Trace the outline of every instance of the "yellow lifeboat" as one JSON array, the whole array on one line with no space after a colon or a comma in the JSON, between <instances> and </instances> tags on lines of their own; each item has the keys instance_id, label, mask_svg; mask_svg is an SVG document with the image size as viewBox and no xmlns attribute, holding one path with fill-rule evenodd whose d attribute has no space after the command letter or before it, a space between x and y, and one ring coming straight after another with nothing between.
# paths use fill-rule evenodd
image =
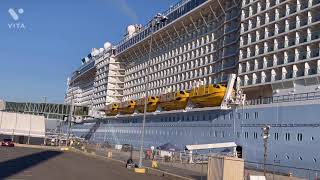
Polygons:
<instances>
[{"instance_id":1,"label":"yellow lifeboat","mask_svg":"<svg viewBox=\"0 0 320 180\"><path fill-rule=\"evenodd\" d=\"M193 88L190 93L190 100L195 104L200 107L209 107L220 106L222 102L226 91L226 87L220 84L211 84L207 86L205 86L203 85L199 87Z\"/></svg>"},{"instance_id":2,"label":"yellow lifeboat","mask_svg":"<svg viewBox=\"0 0 320 180\"><path fill-rule=\"evenodd\" d=\"M133 114L137 105L136 101L132 100L124 102L123 101L120 105L119 113L120 112L122 114Z\"/></svg>"},{"instance_id":3,"label":"yellow lifeboat","mask_svg":"<svg viewBox=\"0 0 320 180\"><path fill-rule=\"evenodd\" d=\"M160 96L160 107L165 111L175 110L184 109L186 108L189 97L189 93L185 91L178 91L176 92L168 93Z\"/></svg>"},{"instance_id":4,"label":"yellow lifeboat","mask_svg":"<svg viewBox=\"0 0 320 180\"><path fill-rule=\"evenodd\" d=\"M118 114L119 112L119 104L117 103L113 103L106 106L106 115L109 116L114 116Z\"/></svg>"},{"instance_id":5,"label":"yellow lifeboat","mask_svg":"<svg viewBox=\"0 0 320 180\"><path fill-rule=\"evenodd\" d=\"M150 96L149 98L148 96L147 103L147 110L145 111L149 112L153 112L156 111L158 103L159 103L159 98L156 96ZM145 112L144 111L145 98L143 98L138 100L137 101L137 110L141 113Z\"/></svg>"}]
</instances>

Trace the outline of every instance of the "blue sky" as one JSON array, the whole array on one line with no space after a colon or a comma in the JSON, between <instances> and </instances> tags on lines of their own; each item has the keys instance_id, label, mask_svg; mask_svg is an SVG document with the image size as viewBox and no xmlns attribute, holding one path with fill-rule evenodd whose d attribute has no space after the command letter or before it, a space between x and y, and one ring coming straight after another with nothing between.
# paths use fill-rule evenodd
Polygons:
<instances>
[{"instance_id":1,"label":"blue sky","mask_svg":"<svg viewBox=\"0 0 320 180\"><path fill-rule=\"evenodd\" d=\"M176 0L53 0L0 0L0 99L12 101L41 101L45 95L49 102L61 103L63 100L66 88L66 80L72 71L79 67L81 59L89 53L93 47L103 47L104 42L109 41L115 44L121 40L127 25L137 23L144 24L158 12L164 11L171 5L177 2ZM18 13L19 20L15 21L7 11L11 8ZM23 13L19 14L17 10L23 8ZM13 27L12 24L20 23ZM25 28L21 27L22 23Z\"/></svg>"}]
</instances>

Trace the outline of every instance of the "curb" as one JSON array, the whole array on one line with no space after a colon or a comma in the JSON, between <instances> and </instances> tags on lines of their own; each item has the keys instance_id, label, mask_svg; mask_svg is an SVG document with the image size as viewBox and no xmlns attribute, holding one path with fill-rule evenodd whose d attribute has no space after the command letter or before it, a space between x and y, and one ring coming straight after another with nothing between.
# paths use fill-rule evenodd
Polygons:
<instances>
[{"instance_id":1,"label":"curb","mask_svg":"<svg viewBox=\"0 0 320 180\"><path fill-rule=\"evenodd\" d=\"M61 151L61 149L62 147L47 146L35 145L21 144L19 144L15 143L15 147L22 147L29 148L42 149L53 150L57 150Z\"/></svg>"}]
</instances>

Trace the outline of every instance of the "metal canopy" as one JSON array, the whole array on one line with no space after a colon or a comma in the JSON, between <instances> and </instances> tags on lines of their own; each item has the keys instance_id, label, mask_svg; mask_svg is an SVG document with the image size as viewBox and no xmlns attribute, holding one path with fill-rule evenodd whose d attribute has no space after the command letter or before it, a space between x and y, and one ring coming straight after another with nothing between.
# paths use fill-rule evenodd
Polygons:
<instances>
[{"instance_id":1,"label":"metal canopy","mask_svg":"<svg viewBox=\"0 0 320 180\"><path fill-rule=\"evenodd\" d=\"M225 143L220 143L210 144L206 144L190 145L186 145L186 149L190 151L195 150L200 150L211 149L226 148L235 147L237 146L235 142L227 142Z\"/></svg>"}]
</instances>

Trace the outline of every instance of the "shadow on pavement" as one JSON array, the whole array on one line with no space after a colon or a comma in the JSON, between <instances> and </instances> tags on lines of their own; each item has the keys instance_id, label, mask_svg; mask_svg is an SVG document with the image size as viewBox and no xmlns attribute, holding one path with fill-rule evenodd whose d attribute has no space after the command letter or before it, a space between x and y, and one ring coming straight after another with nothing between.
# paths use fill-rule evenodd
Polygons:
<instances>
[{"instance_id":1,"label":"shadow on pavement","mask_svg":"<svg viewBox=\"0 0 320 180\"><path fill-rule=\"evenodd\" d=\"M11 176L20 172L26 169L44 162L52 158L61 154L63 152L55 151L45 151L37 153L36 153L29 155L21 157L20 157L3 162L0 163L0 179L3 179L7 177Z\"/></svg>"}]
</instances>

